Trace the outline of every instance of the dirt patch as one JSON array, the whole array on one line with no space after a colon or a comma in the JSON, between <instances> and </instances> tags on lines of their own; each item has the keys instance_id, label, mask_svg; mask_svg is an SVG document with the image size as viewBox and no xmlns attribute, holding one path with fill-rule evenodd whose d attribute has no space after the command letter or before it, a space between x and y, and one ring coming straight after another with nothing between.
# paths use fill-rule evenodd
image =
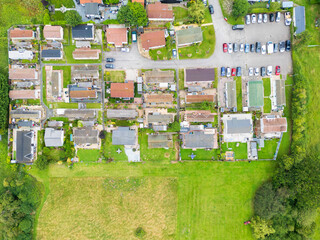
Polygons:
<instances>
[{"instance_id":1,"label":"dirt patch","mask_svg":"<svg viewBox=\"0 0 320 240\"><path fill-rule=\"evenodd\" d=\"M169 158L170 157L170 153L165 153L164 156L165 158Z\"/></svg>"}]
</instances>

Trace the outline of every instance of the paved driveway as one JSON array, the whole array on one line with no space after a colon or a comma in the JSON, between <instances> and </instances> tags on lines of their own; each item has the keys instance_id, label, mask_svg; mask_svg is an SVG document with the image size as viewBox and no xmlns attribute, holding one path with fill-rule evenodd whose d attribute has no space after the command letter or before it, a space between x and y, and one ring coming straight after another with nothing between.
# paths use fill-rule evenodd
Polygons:
<instances>
[{"instance_id":1,"label":"paved driveway","mask_svg":"<svg viewBox=\"0 0 320 240\"><path fill-rule=\"evenodd\" d=\"M215 12L212 16L214 28L215 28L216 42L215 51L213 55L207 59L174 60L168 61L155 61L144 58L139 54L136 43L132 43L131 52L127 53L119 52L106 52L104 57L113 57L117 60L114 64L116 69L141 68L174 68L209 67L216 67L227 66L234 67L241 66L246 75L248 67L258 67L272 65L274 69L277 64L281 66L282 75L291 72L292 72L292 67L291 52L271 54L272 55L266 55L251 53L246 54L242 53L229 54L222 51L222 44L230 42L241 42L254 43L259 40L263 43L269 41L278 42L281 40L287 40L290 36L290 32L289 27L284 26L283 15L280 23L251 24L242 31L233 31L230 24L225 21L218 1L209 0L209 4L214 6Z\"/></svg>"}]
</instances>

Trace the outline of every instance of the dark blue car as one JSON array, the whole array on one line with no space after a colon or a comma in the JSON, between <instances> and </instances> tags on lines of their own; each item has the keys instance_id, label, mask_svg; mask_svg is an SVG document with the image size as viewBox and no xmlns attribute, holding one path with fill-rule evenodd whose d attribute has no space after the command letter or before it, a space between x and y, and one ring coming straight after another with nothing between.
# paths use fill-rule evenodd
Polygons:
<instances>
[{"instance_id":1,"label":"dark blue car","mask_svg":"<svg viewBox=\"0 0 320 240\"><path fill-rule=\"evenodd\" d=\"M221 77L225 77L226 73L226 68L225 67L221 67Z\"/></svg>"},{"instance_id":2,"label":"dark blue car","mask_svg":"<svg viewBox=\"0 0 320 240\"><path fill-rule=\"evenodd\" d=\"M237 67L236 70L236 76L239 77L241 76L241 67Z\"/></svg>"}]
</instances>

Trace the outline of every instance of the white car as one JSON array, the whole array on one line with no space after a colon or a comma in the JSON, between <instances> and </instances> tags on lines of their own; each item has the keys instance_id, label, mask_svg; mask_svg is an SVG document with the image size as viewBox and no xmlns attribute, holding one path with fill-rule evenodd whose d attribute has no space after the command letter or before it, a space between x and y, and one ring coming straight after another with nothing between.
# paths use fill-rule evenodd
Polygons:
<instances>
[{"instance_id":1,"label":"white car","mask_svg":"<svg viewBox=\"0 0 320 240\"><path fill-rule=\"evenodd\" d=\"M272 72L272 66L267 66L267 75L270 76L271 76Z\"/></svg>"},{"instance_id":2,"label":"white car","mask_svg":"<svg viewBox=\"0 0 320 240\"><path fill-rule=\"evenodd\" d=\"M262 45L261 49L261 53L264 54L266 54L266 45Z\"/></svg>"},{"instance_id":3,"label":"white car","mask_svg":"<svg viewBox=\"0 0 320 240\"><path fill-rule=\"evenodd\" d=\"M258 21L257 19L258 24L262 23L263 18L262 14L258 14Z\"/></svg>"},{"instance_id":4,"label":"white car","mask_svg":"<svg viewBox=\"0 0 320 240\"><path fill-rule=\"evenodd\" d=\"M278 22L280 22L280 14L281 16L280 12L277 12L276 15L275 21Z\"/></svg>"},{"instance_id":5,"label":"white car","mask_svg":"<svg viewBox=\"0 0 320 240\"><path fill-rule=\"evenodd\" d=\"M268 43L267 41L267 53L269 54L273 53L274 49L273 48L273 42L269 41Z\"/></svg>"},{"instance_id":6,"label":"white car","mask_svg":"<svg viewBox=\"0 0 320 240\"><path fill-rule=\"evenodd\" d=\"M244 52L244 44L242 43L240 43L239 51L242 52Z\"/></svg>"},{"instance_id":7,"label":"white car","mask_svg":"<svg viewBox=\"0 0 320 240\"><path fill-rule=\"evenodd\" d=\"M246 15L245 20L245 21L248 26L251 22L250 19L250 15Z\"/></svg>"},{"instance_id":8,"label":"white car","mask_svg":"<svg viewBox=\"0 0 320 240\"><path fill-rule=\"evenodd\" d=\"M228 43L228 53L232 53L233 51L233 47L232 43Z\"/></svg>"},{"instance_id":9,"label":"white car","mask_svg":"<svg viewBox=\"0 0 320 240\"><path fill-rule=\"evenodd\" d=\"M257 15L253 14L251 16L251 21L253 24L256 23L257 19L256 20L256 16Z\"/></svg>"},{"instance_id":10,"label":"white car","mask_svg":"<svg viewBox=\"0 0 320 240\"><path fill-rule=\"evenodd\" d=\"M258 76L260 72L258 67L256 67L254 73L255 76Z\"/></svg>"},{"instance_id":11,"label":"white car","mask_svg":"<svg viewBox=\"0 0 320 240\"><path fill-rule=\"evenodd\" d=\"M263 15L263 22L266 23L267 23L268 19L268 16L265 12Z\"/></svg>"},{"instance_id":12,"label":"white car","mask_svg":"<svg viewBox=\"0 0 320 240\"><path fill-rule=\"evenodd\" d=\"M253 76L253 67L250 67L248 73L249 76Z\"/></svg>"},{"instance_id":13,"label":"white car","mask_svg":"<svg viewBox=\"0 0 320 240\"><path fill-rule=\"evenodd\" d=\"M231 77L231 68L229 67L227 67L226 75L227 77Z\"/></svg>"}]
</instances>

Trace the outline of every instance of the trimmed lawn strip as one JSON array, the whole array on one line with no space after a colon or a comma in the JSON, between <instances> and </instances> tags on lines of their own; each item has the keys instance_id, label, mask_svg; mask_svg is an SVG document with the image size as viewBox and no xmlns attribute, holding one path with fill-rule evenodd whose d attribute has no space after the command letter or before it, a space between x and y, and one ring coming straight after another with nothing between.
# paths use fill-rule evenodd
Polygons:
<instances>
[{"instance_id":1,"label":"trimmed lawn strip","mask_svg":"<svg viewBox=\"0 0 320 240\"><path fill-rule=\"evenodd\" d=\"M263 107L264 113L271 113L272 103L271 104L271 99L269 98L264 98L264 105Z\"/></svg>"},{"instance_id":2,"label":"trimmed lawn strip","mask_svg":"<svg viewBox=\"0 0 320 240\"><path fill-rule=\"evenodd\" d=\"M86 108L89 109L101 109L102 105L101 103L86 103Z\"/></svg>"},{"instance_id":3,"label":"trimmed lawn strip","mask_svg":"<svg viewBox=\"0 0 320 240\"><path fill-rule=\"evenodd\" d=\"M263 81L264 93L265 98L267 96L268 98L271 94L271 83L270 78L262 78Z\"/></svg>"},{"instance_id":4,"label":"trimmed lawn strip","mask_svg":"<svg viewBox=\"0 0 320 240\"><path fill-rule=\"evenodd\" d=\"M242 111L242 81L241 77L234 77L234 78L236 82L236 86L237 102L237 109L240 111Z\"/></svg>"},{"instance_id":5,"label":"trimmed lawn strip","mask_svg":"<svg viewBox=\"0 0 320 240\"><path fill-rule=\"evenodd\" d=\"M53 70L63 70L63 88L67 88L67 85L70 84L71 84L71 66L53 66Z\"/></svg>"},{"instance_id":6,"label":"trimmed lawn strip","mask_svg":"<svg viewBox=\"0 0 320 240\"><path fill-rule=\"evenodd\" d=\"M191 157L192 152L195 156L193 160L218 160L219 157L218 157L220 150L218 149L208 150L202 149L198 149L195 151L194 151L191 149L184 149L180 148L181 158L183 160L192 160Z\"/></svg>"},{"instance_id":7,"label":"trimmed lawn strip","mask_svg":"<svg viewBox=\"0 0 320 240\"><path fill-rule=\"evenodd\" d=\"M269 140L265 140L264 142L264 146L259 152L259 145L258 148L258 159L273 159L275 152L276 152L277 144L279 140L280 139L273 139Z\"/></svg>"},{"instance_id":8,"label":"trimmed lawn strip","mask_svg":"<svg viewBox=\"0 0 320 240\"><path fill-rule=\"evenodd\" d=\"M106 77L105 77L107 81L115 82L119 83L123 83L125 80L126 75L125 71L106 71L105 73Z\"/></svg>"},{"instance_id":9,"label":"trimmed lawn strip","mask_svg":"<svg viewBox=\"0 0 320 240\"><path fill-rule=\"evenodd\" d=\"M175 17L174 22L179 22L184 23L182 22L188 21L188 10L186 8L180 7L173 7L174 17Z\"/></svg>"},{"instance_id":10,"label":"trimmed lawn strip","mask_svg":"<svg viewBox=\"0 0 320 240\"><path fill-rule=\"evenodd\" d=\"M179 69L179 90L183 90L185 88L184 85L184 69Z\"/></svg>"},{"instance_id":11,"label":"trimmed lawn strip","mask_svg":"<svg viewBox=\"0 0 320 240\"><path fill-rule=\"evenodd\" d=\"M88 163L97 162L99 160L100 156L100 150L94 149L78 149L77 151L77 155L79 159L80 162L90 162Z\"/></svg>"},{"instance_id":12,"label":"trimmed lawn strip","mask_svg":"<svg viewBox=\"0 0 320 240\"><path fill-rule=\"evenodd\" d=\"M235 159L239 160L242 159L247 159L247 143L237 143L229 142L231 143L226 143L222 144L222 150L225 154L226 151L233 151L235 155ZM237 145L237 144L239 144L238 148Z\"/></svg>"}]
</instances>

